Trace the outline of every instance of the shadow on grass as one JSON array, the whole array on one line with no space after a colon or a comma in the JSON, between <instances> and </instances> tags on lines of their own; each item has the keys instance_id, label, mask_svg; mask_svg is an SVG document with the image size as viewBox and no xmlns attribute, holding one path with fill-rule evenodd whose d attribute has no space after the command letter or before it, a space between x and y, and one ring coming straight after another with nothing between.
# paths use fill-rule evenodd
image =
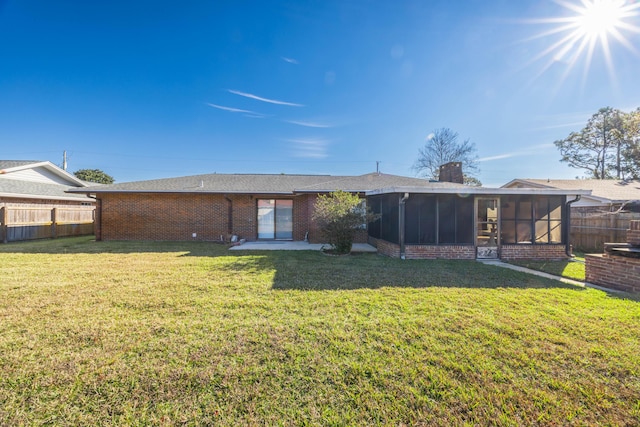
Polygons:
<instances>
[{"instance_id":1,"label":"shadow on grass","mask_svg":"<svg viewBox=\"0 0 640 427\"><path fill-rule=\"evenodd\" d=\"M56 239L47 239L22 242L13 242L5 244L0 244L0 253L65 254L104 254L108 253L121 254L146 253L174 253L187 252L183 256L206 256L213 257L229 255L227 244L216 242L209 242L197 241L193 242L143 241L96 241L94 236L83 236L79 237L68 237Z\"/></svg>"},{"instance_id":2,"label":"shadow on grass","mask_svg":"<svg viewBox=\"0 0 640 427\"><path fill-rule=\"evenodd\" d=\"M318 253L307 253L294 256L285 256L275 255L271 258L276 272L272 288L276 290L340 290L373 289L388 287L422 288L435 287L480 288L563 288L575 290L583 290L583 288L568 284L498 267L485 265L474 261L446 260L402 260L383 257L375 254L366 254L342 257L331 257Z\"/></svg>"},{"instance_id":3,"label":"shadow on grass","mask_svg":"<svg viewBox=\"0 0 640 427\"><path fill-rule=\"evenodd\" d=\"M175 253L179 256L214 258L227 257L223 266L211 267L248 276L269 272L275 272L272 284L272 290L342 290L375 289L386 287L426 288L431 287L486 288L564 288L578 290L582 288L556 281L472 261L446 260L402 260L389 258L374 254L361 254L341 257L329 256L313 251L229 251L227 245L211 242L174 242L118 241L96 242L92 236L77 237L16 243L0 245L0 253L71 254L112 254Z\"/></svg>"}]
</instances>

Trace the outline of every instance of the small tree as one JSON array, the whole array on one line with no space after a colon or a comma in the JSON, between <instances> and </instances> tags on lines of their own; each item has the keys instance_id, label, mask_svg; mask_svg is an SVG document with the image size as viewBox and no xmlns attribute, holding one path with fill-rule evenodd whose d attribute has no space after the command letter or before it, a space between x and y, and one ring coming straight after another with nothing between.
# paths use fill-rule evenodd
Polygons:
<instances>
[{"instance_id":1,"label":"small tree","mask_svg":"<svg viewBox=\"0 0 640 427\"><path fill-rule=\"evenodd\" d=\"M115 181L113 177L98 169L82 169L73 173L78 178L82 180L95 183L106 184L111 184Z\"/></svg>"},{"instance_id":2,"label":"small tree","mask_svg":"<svg viewBox=\"0 0 640 427\"><path fill-rule=\"evenodd\" d=\"M334 251L338 254L346 254L350 253L355 233L366 224L377 219L377 216L371 213L367 208L363 206L363 201L358 195L338 190L330 194L320 195L316 201L312 220L316 221L327 242L333 246Z\"/></svg>"}]
</instances>

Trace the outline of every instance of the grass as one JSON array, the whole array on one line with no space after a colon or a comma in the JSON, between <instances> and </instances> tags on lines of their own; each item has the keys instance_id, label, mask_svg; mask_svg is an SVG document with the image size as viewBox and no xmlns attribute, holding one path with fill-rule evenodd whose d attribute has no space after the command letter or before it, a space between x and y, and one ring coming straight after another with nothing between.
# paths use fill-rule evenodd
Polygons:
<instances>
[{"instance_id":1,"label":"grass","mask_svg":"<svg viewBox=\"0 0 640 427\"><path fill-rule=\"evenodd\" d=\"M204 243L94 242L87 238L0 245L0 425L497 425L640 425L640 302L474 262L458 261L403 261L370 254L336 258L313 252L228 252L224 246Z\"/></svg>"},{"instance_id":2,"label":"grass","mask_svg":"<svg viewBox=\"0 0 640 427\"><path fill-rule=\"evenodd\" d=\"M511 261L511 263L517 265L528 268L571 279L581 281L585 281L585 261L584 254L580 253L576 253L574 258L569 260L555 261Z\"/></svg>"}]
</instances>

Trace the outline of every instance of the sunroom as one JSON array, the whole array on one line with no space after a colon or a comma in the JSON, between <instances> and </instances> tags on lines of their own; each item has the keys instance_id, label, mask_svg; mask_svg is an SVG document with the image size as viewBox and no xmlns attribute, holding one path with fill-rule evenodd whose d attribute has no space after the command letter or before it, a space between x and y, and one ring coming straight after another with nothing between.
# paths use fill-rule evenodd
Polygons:
<instances>
[{"instance_id":1,"label":"sunroom","mask_svg":"<svg viewBox=\"0 0 640 427\"><path fill-rule=\"evenodd\" d=\"M377 247L379 252L388 256L404 258L489 259L559 259L567 257L570 252L569 232L570 206L576 199L569 199L564 190L470 188L462 193L459 188L411 188L407 187L371 191L367 193L367 204L379 219L368 226L369 243Z\"/></svg>"}]
</instances>

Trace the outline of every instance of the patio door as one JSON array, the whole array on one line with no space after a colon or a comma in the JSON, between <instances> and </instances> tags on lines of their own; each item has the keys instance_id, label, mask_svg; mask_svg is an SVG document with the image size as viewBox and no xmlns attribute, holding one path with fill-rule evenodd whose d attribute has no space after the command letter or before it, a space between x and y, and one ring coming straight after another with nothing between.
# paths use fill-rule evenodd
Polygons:
<instances>
[{"instance_id":1,"label":"patio door","mask_svg":"<svg viewBox=\"0 0 640 427\"><path fill-rule=\"evenodd\" d=\"M476 198L476 227L476 237L475 241L476 247L476 255L478 259L498 259L498 252L500 236L499 205L499 198Z\"/></svg>"},{"instance_id":2,"label":"patio door","mask_svg":"<svg viewBox=\"0 0 640 427\"><path fill-rule=\"evenodd\" d=\"M293 236L293 200L266 199L258 199L258 239L292 240Z\"/></svg>"}]
</instances>

